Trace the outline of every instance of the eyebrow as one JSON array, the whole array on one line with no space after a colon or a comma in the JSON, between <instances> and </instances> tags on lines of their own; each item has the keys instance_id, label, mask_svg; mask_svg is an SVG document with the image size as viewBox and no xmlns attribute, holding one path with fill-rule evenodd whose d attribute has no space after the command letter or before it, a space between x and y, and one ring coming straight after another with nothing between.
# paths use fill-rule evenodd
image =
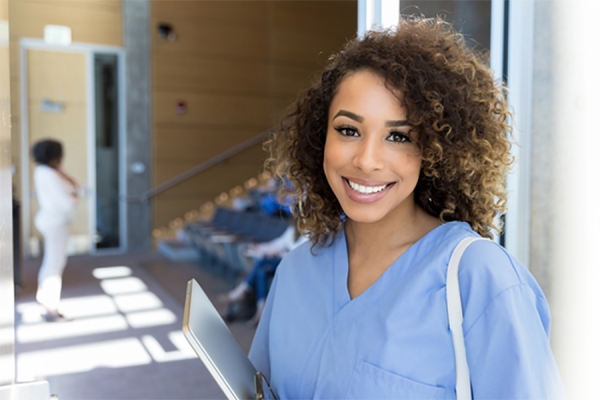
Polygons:
<instances>
[{"instance_id":1,"label":"eyebrow","mask_svg":"<svg viewBox=\"0 0 600 400\"><path fill-rule=\"evenodd\" d=\"M340 116L344 116L361 123L364 121L364 117L358 115L349 111L345 110L341 110L336 113L336 114L333 119L334 119ZM408 126L408 121L406 120L390 120L392 121L387 121L385 124L386 127L397 127Z\"/></svg>"},{"instance_id":2,"label":"eyebrow","mask_svg":"<svg viewBox=\"0 0 600 400\"><path fill-rule=\"evenodd\" d=\"M344 116L349 118L358 122L363 122L364 120L364 118L360 116L349 111L344 110L340 110L334 117L333 119L334 119L340 116Z\"/></svg>"},{"instance_id":3,"label":"eyebrow","mask_svg":"<svg viewBox=\"0 0 600 400\"><path fill-rule=\"evenodd\" d=\"M408 126L408 121L406 120L394 120L390 121L387 121L385 124L386 127L399 127Z\"/></svg>"}]
</instances>

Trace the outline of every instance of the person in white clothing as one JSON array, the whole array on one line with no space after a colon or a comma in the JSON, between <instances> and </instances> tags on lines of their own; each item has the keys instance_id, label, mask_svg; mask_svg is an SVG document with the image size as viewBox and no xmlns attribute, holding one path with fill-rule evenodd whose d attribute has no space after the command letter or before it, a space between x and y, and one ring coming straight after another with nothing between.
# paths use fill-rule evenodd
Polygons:
<instances>
[{"instance_id":1,"label":"person in white clothing","mask_svg":"<svg viewBox=\"0 0 600 400\"><path fill-rule=\"evenodd\" d=\"M63 150L61 142L49 139L38 141L34 146L32 151L35 162L39 164L34 171L34 183L39 205L39 210L35 217L34 222L36 227L44 237L44 252L42 264L38 276L38 287L35 299L46 309L43 317L49 322L65 320L64 316L59 312L58 308L62 286L62 276L67 260L67 243L70 225L73 218L77 202L77 193L78 185L76 181L65 173L61 168L63 157Z\"/></svg>"}]
</instances>

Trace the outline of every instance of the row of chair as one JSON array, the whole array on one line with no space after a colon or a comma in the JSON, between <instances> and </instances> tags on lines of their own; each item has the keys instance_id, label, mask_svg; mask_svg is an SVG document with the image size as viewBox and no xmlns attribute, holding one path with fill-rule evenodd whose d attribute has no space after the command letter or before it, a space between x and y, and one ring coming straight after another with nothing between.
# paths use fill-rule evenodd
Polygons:
<instances>
[{"instance_id":1,"label":"row of chair","mask_svg":"<svg viewBox=\"0 0 600 400\"><path fill-rule=\"evenodd\" d=\"M196 222L188 224L184 229L189 241L196 247L200 255L200 260L203 265L216 271L230 280L234 282L251 270L252 264L251 260L244 254L249 244L267 242L281 236L289 225L289 221L285 218L267 215L260 211L239 211L218 206L210 222Z\"/></svg>"}]
</instances>

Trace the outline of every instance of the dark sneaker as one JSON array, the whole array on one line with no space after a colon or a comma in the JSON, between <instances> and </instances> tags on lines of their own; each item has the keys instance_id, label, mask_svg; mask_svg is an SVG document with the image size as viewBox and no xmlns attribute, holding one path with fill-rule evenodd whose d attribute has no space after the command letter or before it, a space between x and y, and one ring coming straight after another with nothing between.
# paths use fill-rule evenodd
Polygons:
<instances>
[{"instance_id":1,"label":"dark sneaker","mask_svg":"<svg viewBox=\"0 0 600 400\"><path fill-rule=\"evenodd\" d=\"M43 319L47 322L67 322L71 320L67 318L62 314L57 311L47 311L46 313L42 315Z\"/></svg>"}]
</instances>

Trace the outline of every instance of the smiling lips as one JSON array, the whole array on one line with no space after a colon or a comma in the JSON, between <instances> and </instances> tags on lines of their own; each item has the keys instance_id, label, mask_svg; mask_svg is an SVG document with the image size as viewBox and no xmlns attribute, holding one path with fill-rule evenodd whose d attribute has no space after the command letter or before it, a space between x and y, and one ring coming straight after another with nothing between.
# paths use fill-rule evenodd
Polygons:
<instances>
[{"instance_id":1,"label":"smiling lips","mask_svg":"<svg viewBox=\"0 0 600 400\"><path fill-rule=\"evenodd\" d=\"M390 187L394 185L394 182L381 185L375 185L375 186L359 184L359 183L352 181L347 178L343 178L345 185L346 191L348 195L352 200L363 203L368 203L375 202L384 197Z\"/></svg>"},{"instance_id":2,"label":"smiling lips","mask_svg":"<svg viewBox=\"0 0 600 400\"><path fill-rule=\"evenodd\" d=\"M386 184L379 186L364 186L352 181L348 180L348 183L353 190L359 193L364 194L369 194L379 192L385 189L387 185L388 184Z\"/></svg>"}]
</instances>

